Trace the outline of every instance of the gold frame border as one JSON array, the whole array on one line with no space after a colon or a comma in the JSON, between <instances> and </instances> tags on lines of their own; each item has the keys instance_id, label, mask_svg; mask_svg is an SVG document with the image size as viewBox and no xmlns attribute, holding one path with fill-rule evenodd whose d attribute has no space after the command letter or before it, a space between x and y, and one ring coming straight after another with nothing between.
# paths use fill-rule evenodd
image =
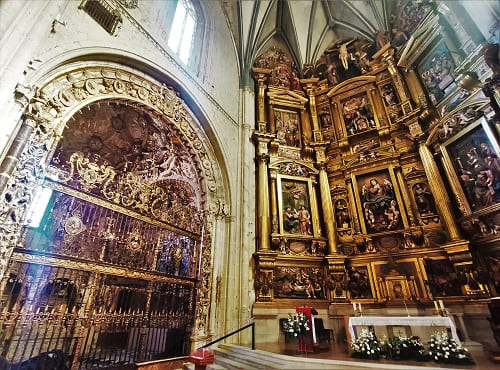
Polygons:
<instances>
[{"instance_id":1,"label":"gold frame border","mask_svg":"<svg viewBox=\"0 0 500 370\"><path fill-rule=\"evenodd\" d=\"M443 165L452 189L459 206L463 212L463 216L468 216L481 210L473 211L467 198L464 192L452 160L448 151L448 146L474 130L478 127L481 126L493 147L498 157L500 157L500 148L496 140L495 135L491 128L489 126L487 121L483 116L440 145L443 159Z\"/></svg>"},{"instance_id":2,"label":"gold frame border","mask_svg":"<svg viewBox=\"0 0 500 370\"><path fill-rule=\"evenodd\" d=\"M309 177L301 177L277 174L277 190L276 188L278 199L278 215L279 219L280 235L289 236L289 237L298 236L305 238L312 238L320 236L319 231L318 211L317 206L317 202L314 190L312 184L312 179ZM282 187L281 183L282 179L306 182L307 186L311 211L311 223L313 230L313 235L296 234L288 233L284 233L283 220L283 204Z\"/></svg>"}]
</instances>

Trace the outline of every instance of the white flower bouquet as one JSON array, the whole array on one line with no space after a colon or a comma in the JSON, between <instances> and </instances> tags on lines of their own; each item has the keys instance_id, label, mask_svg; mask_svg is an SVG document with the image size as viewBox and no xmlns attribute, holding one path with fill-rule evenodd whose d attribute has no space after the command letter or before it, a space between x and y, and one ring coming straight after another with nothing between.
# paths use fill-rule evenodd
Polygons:
<instances>
[{"instance_id":1,"label":"white flower bouquet","mask_svg":"<svg viewBox=\"0 0 500 370\"><path fill-rule=\"evenodd\" d=\"M351 347L352 351L351 356L356 358L373 359L379 359L382 351L380 343L378 339L372 330L362 329L362 330L359 336L356 340L351 342Z\"/></svg>"},{"instance_id":2,"label":"white flower bouquet","mask_svg":"<svg viewBox=\"0 0 500 370\"><path fill-rule=\"evenodd\" d=\"M446 332L436 332L431 338L429 345L429 355L434 362L439 362L459 364L475 364L468 350L451 338L449 338Z\"/></svg>"},{"instance_id":3,"label":"white flower bouquet","mask_svg":"<svg viewBox=\"0 0 500 370\"><path fill-rule=\"evenodd\" d=\"M304 313L301 312L293 316L289 313L289 317L283 324L283 328L286 332L290 333L295 337L305 334L310 328L307 317Z\"/></svg>"}]
</instances>

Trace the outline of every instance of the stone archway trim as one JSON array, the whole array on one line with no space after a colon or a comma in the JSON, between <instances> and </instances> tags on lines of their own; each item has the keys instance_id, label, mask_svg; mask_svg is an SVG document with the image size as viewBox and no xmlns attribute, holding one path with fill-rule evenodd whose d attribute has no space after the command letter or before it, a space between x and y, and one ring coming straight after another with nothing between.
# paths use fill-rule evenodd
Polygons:
<instances>
[{"instance_id":1,"label":"stone archway trim","mask_svg":"<svg viewBox=\"0 0 500 370\"><path fill-rule=\"evenodd\" d=\"M9 162L15 164L3 168L2 176L8 179L0 194L0 278L3 276L14 247L18 244L24 214L32 199L34 189L43 181L45 172L45 162L61 136L66 122L76 111L93 102L105 99L125 99L144 104L159 114L165 115L181 132L198 160L199 170L205 190L206 202L204 212L204 234L202 242L201 273L197 296L198 301L196 314L195 331L198 336L206 335L208 326L212 278L212 234L217 187L213 168L218 169L217 162L209 153L213 153L204 146L208 140L202 138L204 132L195 126L195 120L190 114L185 104L174 89L124 69L107 66L80 66L56 75L39 88L27 92L30 96L26 98L25 120L20 130L23 140L18 140L18 146L15 151L16 156Z\"/></svg>"}]
</instances>

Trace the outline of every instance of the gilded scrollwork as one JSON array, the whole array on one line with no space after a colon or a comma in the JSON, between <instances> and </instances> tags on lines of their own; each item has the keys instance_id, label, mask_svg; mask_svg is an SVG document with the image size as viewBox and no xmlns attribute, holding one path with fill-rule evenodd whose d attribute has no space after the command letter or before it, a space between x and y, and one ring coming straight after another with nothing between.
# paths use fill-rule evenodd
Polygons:
<instances>
[{"instance_id":1,"label":"gilded scrollwork","mask_svg":"<svg viewBox=\"0 0 500 370\"><path fill-rule=\"evenodd\" d=\"M180 141L175 145L184 146L184 157L178 157L175 166L165 158L149 157L156 165L147 167L148 173L140 173L138 168L134 169L136 154L133 148L120 148L132 158L117 169L114 162L97 154L99 146L108 146L106 153L110 155L114 153L121 154L117 147L109 146L112 141L119 146L121 136L90 135L84 145L87 151L82 151L69 162L69 156L58 164L56 156L52 158L51 167L64 169L56 174L51 170L51 180L72 186L80 181L79 190L92 194L84 198L101 197L112 203L129 208L139 213L137 219L154 218L158 220L154 225L165 222L178 228L198 233L203 222L207 228L203 240L200 286L198 290L199 302L196 318L197 327L202 334L207 331L211 284L211 229L213 224L207 216L201 218L207 199L216 189L215 173L218 169L211 152L207 151L207 141L201 128L197 127L185 104L173 89L164 85L160 85L128 71L96 66L77 68L59 76L37 88L27 87L16 92L20 104L26 107L24 124L35 129L26 146L19 156L17 165L0 195L0 276L4 271L14 246L19 245L21 225L34 190L42 181L47 174L44 165L71 124L68 120L75 112L97 99L101 101L126 101L129 105L148 113L151 118L147 125L126 123L124 127L132 138L146 146L142 138L153 137L143 134L143 127L155 127L156 131L171 130ZM109 273L121 276L130 276L153 281L166 281L185 284L185 279L167 278L122 266L101 266L102 259L121 258L117 252L112 255L107 252L120 245L110 238L92 257L93 263L68 262L68 266L97 273ZM64 230L62 236L72 236L62 240L61 248L76 252L79 248L78 239L87 234L89 225L77 215L72 215L60 224ZM139 253L147 246L152 247L153 243L137 233L139 229L131 229L131 237L119 241L129 246L126 250L130 258ZM30 263L57 264L56 259L32 256L21 252L16 258ZM192 191L188 197L178 197L177 202L167 197L174 190ZM156 257L151 253L146 253L140 263L156 264ZM184 204L187 198L194 200L193 206ZM117 120L116 133L123 132ZM169 230L171 226L163 224L165 228Z\"/></svg>"}]
</instances>

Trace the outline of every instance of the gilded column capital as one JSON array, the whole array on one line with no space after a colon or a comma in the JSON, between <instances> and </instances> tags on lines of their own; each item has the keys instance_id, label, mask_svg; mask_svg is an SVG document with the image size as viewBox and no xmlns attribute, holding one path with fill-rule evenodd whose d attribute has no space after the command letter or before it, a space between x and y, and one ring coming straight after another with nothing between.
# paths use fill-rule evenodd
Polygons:
<instances>
[{"instance_id":1,"label":"gilded column capital","mask_svg":"<svg viewBox=\"0 0 500 370\"><path fill-rule=\"evenodd\" d=\"M323 142L319 142L311 143L311 147L313 147L315 151L316 155L316 166L319 168L325 168L326 160L326 148L328 147L329 141L328 142L322 141Z\"/></svg>"}]
</instances>

